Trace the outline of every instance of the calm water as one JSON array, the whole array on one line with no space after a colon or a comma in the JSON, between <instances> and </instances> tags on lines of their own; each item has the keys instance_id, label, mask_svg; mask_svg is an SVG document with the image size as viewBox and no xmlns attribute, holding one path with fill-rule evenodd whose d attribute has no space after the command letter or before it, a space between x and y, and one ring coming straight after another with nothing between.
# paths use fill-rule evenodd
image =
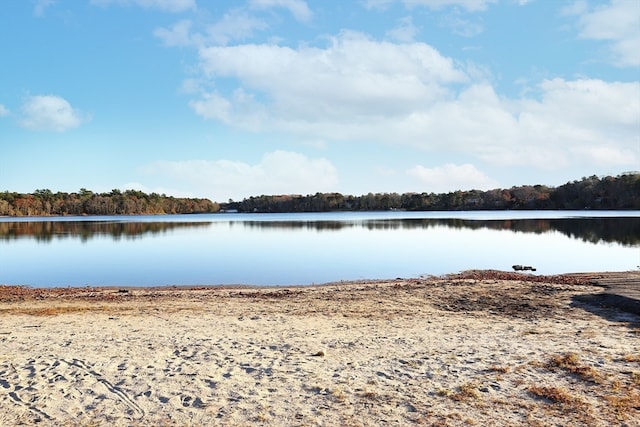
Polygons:
<instances>
[{"instance_id":1,"label":"calm water","mask_svg":"<svg viewBox=\"0 0 640 427\"><path fill-rule=\"evenodd\" d=\"M513 264L533 265L538 274L614 270L636 270L640 264L640 212L540 212L394 212L295 214L230 214L130 217L0 218L0 284L21 284L39 287L60 286L94 286L205 285L230 284L281 285L323 283L342 280L395 278L453 273L468 269L491 269L510 270Z\"/></svg>"}]
</instances>

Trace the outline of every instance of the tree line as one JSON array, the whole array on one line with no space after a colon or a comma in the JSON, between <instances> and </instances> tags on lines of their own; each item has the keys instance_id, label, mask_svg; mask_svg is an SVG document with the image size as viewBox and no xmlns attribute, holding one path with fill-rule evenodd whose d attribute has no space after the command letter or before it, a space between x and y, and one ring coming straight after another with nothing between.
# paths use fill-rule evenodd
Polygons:
<instances>
[{"instance_id":1,"label":"tree line","mask_svg":"<svg viewBox=\"0 0 640 427\"><path fill-rule=\"evenodd\" d=\"M155 193L147 194L140 191L130 190L122 191L115 189L108 193L95 193L84 188L77 192L70 193L62 192L54 193L47 189L37 190L33 193L27 194L6 191L0 194L0 216L55 216L78 215L143 215L166 214L212 213L219 211L219 205L203 198L177 198Z\"/></svg>"},{"instance_id":2,"label":"tree line","mask_svg":"<svg viewBox=\"0 0 640 427\"><path fill-rule=\"evenodd\" d=\"M396 210L419 211L484 210L578 210L588 209L601 210L640 210L640 173L636 172L604 177L590 176L556 187L541 185L516 186L506 189L457 191L446 193L370 193L361 196L343 195L339 193L318 193L311 195L264 195L247 198L238 202L218 203L202 198L181 198L132 190L122 191L115 189L108 193L95 193L83 188L73 193L55 192L46 189L27 194L6 191L0 194L0 216L54 216L77 215L136 215L213 213L221 211L256 212L303 212Z\"/></svg>"},{"instance_id":3,"label":"tree line","mask_svg":"<svg viewBox=\"0 0 640 427\"><path fill-rule=\"evenodd\" d=\"M573 210L591 209L600 210L640 210L640 173L626 173L615 177L609 176L600 178L594 175L556 187L550 187L543 185L533 185L515 186L508 189L457 191L446 193L371 193L360 196L343 195L339 193L318 193L311 195L265 195L247 198L239 202L220 203L221 210L244 212L307 212L394 210L421 211L482 210Z\"/></svg>"}]
</instances>

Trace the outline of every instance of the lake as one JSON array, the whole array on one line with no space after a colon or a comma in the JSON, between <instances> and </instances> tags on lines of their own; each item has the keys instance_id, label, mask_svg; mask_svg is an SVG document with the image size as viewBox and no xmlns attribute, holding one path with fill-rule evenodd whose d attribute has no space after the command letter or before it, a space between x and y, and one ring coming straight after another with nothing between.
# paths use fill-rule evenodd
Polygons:
<instances>
[{"instance_id":1,"label":"lake","mask_svg":"<svg viewBox=\"0 0 640 427\"><path fill-rule=\"evenodd\" d=\"M385 279L454 273L469 269L489 269L510 270L515 263L537 267L535 274L555 274L577 272L637 270L640 264L640 211L474 211L470 212L346 212L295 214L250 214L228 213L193 215L112 217L0 218L0 284L28 285L36 287L192 285L304 285L346 280Z\"/></svg>"}]
</instances>

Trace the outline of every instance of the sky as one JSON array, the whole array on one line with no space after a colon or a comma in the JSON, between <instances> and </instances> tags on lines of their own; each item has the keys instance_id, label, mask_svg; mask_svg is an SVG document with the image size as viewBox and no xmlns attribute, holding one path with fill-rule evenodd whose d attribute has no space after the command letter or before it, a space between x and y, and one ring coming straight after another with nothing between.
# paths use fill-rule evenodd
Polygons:
<instances>
[{"instance_id":1,"label":"sky","mask_svg":"<svg viewBox=\"0 0 640 427\"><path fill-rule=\"evenodd\" d=\"M261 195L333 192L355 195L389 192L443 192L540 184L556 186L590 175L605 176L640 170L640 1L634 0L13 0L0 2L0 191L32 192L37 189L71 192L84 188L97 192L131 189L183 197L204 197L220 202Z\"/></svg>"}]
</instances>

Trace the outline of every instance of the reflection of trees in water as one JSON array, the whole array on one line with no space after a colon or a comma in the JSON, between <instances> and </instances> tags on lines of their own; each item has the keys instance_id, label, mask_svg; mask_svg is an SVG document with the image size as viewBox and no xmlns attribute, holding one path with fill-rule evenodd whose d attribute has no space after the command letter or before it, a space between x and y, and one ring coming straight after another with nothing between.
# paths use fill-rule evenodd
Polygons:
<instances>
[{"instance_id":1,"label":"reflection of trees in water","mask_svg":"<svg viewBox=\"0 0 640 427\"><path fill-rule=\"evenodd\" d=\"M628 246L640 246L640 218L630 217L605 217L607 218L523 219L499 220L436 219L369 220L354 221L246 221L241 223L247 227L254 228L274 228L323 231L338 231L345 228L363 227L372 230L421 229L440 227L475 230L480 229L503 230L518 232L540 234L550 232L559 232L570 237L592 243L608 242L617 243Z\"/></svg>"},{"instance_id":2,"label":"reflection of trees in water","mask_svg":"<svg viewBox=\"0 0 640 427\"><path fill-rule=\"evenodd\" d=\"M360 226L359 223L351 221L240 221L236 223L249 228L264 229L278 229L301 230L326 231L339 231L346 228L352 228Z\"/></svg>"},{"instance_id":3,"label":"reflection of trees in water","mask_svg":"<svg viewBox=\"0 0 640 427\"><path fill-rule=\"evenodd\" d=\"M555 220L558 224L553 226L559 231L573 238L580 239L587 242L598 243L602 241L611 243L615 242L627 246L640 246L640 218L608 218L604 221L597 219L589 219L585 220L586 224L582 224L581 221L577 220L562 222Z\"/></svg>"},{"instance_id":4,"label":"reflection of trees in water","mask_svg":"<svg viewBox=\"0 0 640 427\"><path fill-rule=\"evenodd\" d=\"M116 240L123 238L131 239L140 238L146 235L157 235L178 228L206 227L211 224L207 222L115 222L93 221L37 221L33 222L0 222L0 240L10 240L25 237L31 237L40 242L49 242L56 238L79 238L84 242L96 236L109 236Z\"/></svg>"},{"instance_id":5,"label":"reflection of trees in water","mask_svg":"<svg viewBox=\"0 0 640 427\"><path fill-rule=\"evenodd\" d=\"M640 218L630 217L605 217L607 218L480 220L456 219L403 219L346 221L230 221L229 226L241 225L247 228L322 231L338 231L348 228L363 228L374 230L424 229L438 227L445 227L459 229L487 229L540 234L550 232L559 232L570 237L593 243L608 242L631 246L640 246ZM209 227L212 222L166 222L152 221L148 222L126 221L34 221L32 222L0 222L0 240L9 240L25 237L32 237L41 242L48 242L56 238L79 238L84 242L95 236L109 236L116 240L123 238L131 239L151 235L157 235L179 228Z\"/></svg>"}]
</instances>

